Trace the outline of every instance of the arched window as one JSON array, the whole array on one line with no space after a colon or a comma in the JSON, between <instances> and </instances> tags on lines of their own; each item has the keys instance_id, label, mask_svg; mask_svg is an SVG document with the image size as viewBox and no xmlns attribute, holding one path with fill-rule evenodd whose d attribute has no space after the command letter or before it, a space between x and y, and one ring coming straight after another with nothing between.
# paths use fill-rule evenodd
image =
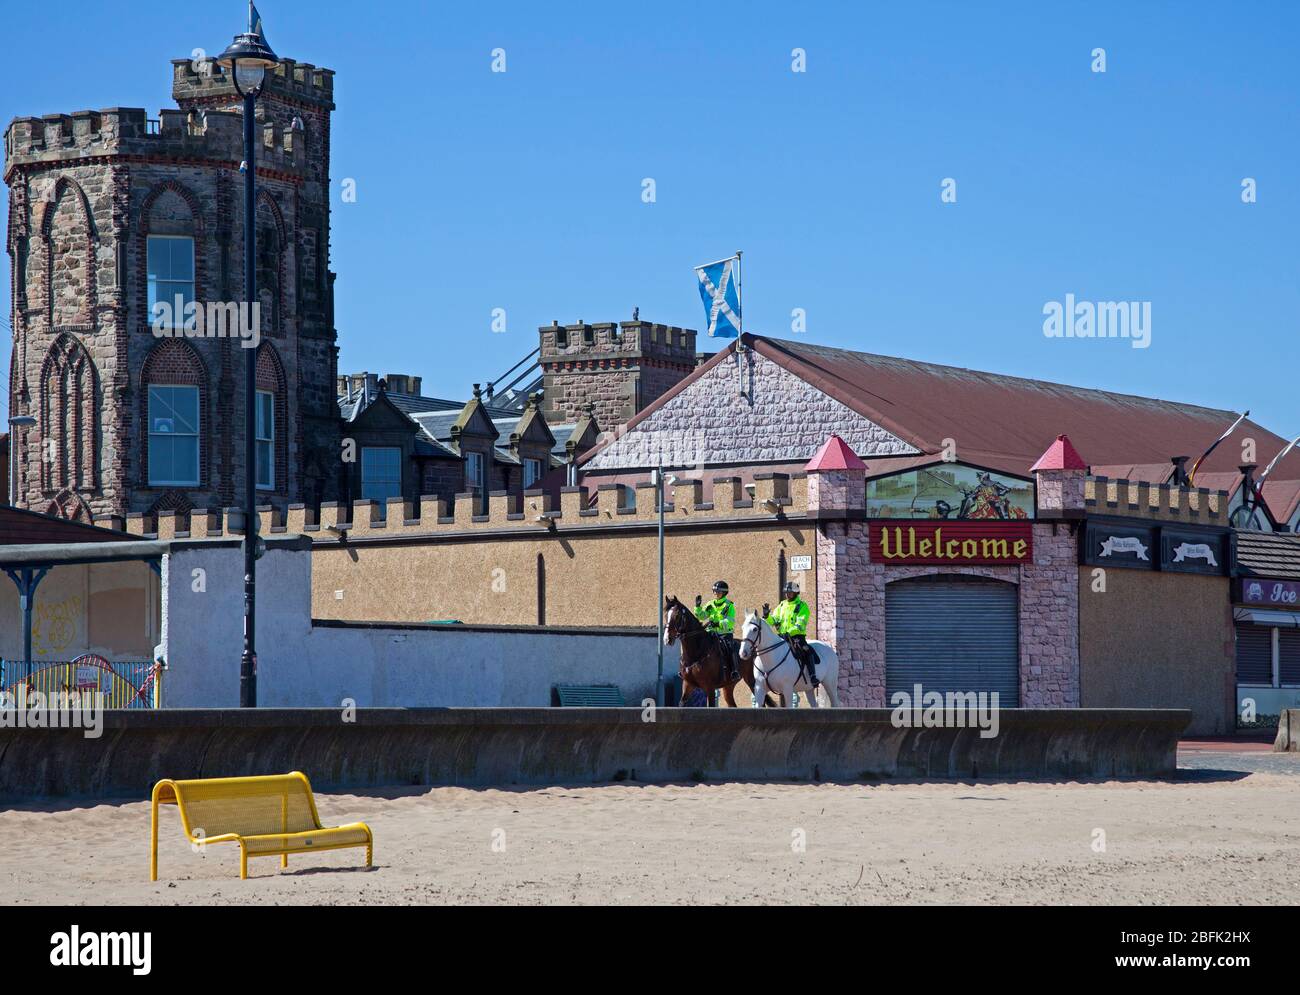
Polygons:
<instances>
[{"instance_id":1,"label":"arched window","mask_svg":"<svg viewBox=\"0 0 1300 995\"><path fill-rule=\"evenodd\" d=\"M185 326L183 310L187 304L201 301L204 290L203 277L203 221L196 198L187 188L174 181L166 181L152 188L141 206L140 249L144 263L140 276L146 327L156 325L168 331Z\"/></svg>"},{"instance_id":2,"label":"arched window","mask_svg":"<svg viewBox=\"0 0 1300 995\"><path fill-rule=\"evenodd\" d=\"M208 479L206 446L203 441L207 428L207 380L201 359L192 346L183 339L163 339L148 355L141 373L142 435L143 443L142 464L145 487L202 488Z\"/></svg>"},{"instance_id":3,"label":"arched window","mask_svg":"<svg viewBox=\"0 0 1300 995\"><path fill-rule=\"evenodd\" d=\"M60 177L53 190L52 199L46 206L41 228L45 248L47 299L47 317L50 327L91 324L95 306L94 257L94 228L85 194L75 182L67 177Z\"/></svg>"},{"instance_id":4,"label":"arched window","mask_svg":"<svg viewBox=\"0 0 1300 995\"><path fill-rule=\"evenodd\" d=\"M257 286L261 312L262 334L268 336L278 335L282 330L284 298L284 259L286 238L284 222L279 208L269 192L264 190L259 194L256 219L257 233Z\"/></svg>"},{"instance_id":5,"label":"arched window","mask_svg":"<svg viewBox=\"0 0 1300 995\"><path fill-rule=\"evenodd\" d=\"M39 416L43 440L41 464L42 489L48 492L63 489L90 491L98 486L99 403L97 374L93 361L84 346L71 335L63 334L52 345L42 366L39 400Z\"/></svg>"},{"instance_id":6,"label":"arched window","mask_svg":"<svg viewBox=\"0 0 1300 995\"><path fill-rule=\"evenodd\" d=\"M288 434L286 380L282 364L273 346L266 341L259 346L257 361L256 442L257 490L287 493L287 438Z\"/></svg>"}]
</instances>

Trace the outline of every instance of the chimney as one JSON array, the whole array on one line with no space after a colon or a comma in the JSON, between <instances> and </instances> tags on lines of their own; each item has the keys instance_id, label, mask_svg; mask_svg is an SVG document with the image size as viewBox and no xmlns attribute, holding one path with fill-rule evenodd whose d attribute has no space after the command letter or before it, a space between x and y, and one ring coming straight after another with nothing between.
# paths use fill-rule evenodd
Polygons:
<instances>
[{"instance_id":1,"label":"chimney","mask_svg":"<svg viewBox=\"0 0 1300 995\"><path fill-rule=\"evenodd\" d=\"M1239 470L1243 475L1242 492L1244 501L1253 501L1256 497L1256 491L1257 485L1253 478L1253 474L1259 464L1253 463L1247 463L1239 466Z\"/></svg>"},{"instance_id":2,"label":"chimney","mask_svg":"<svg viewBox=\"0 0 1300 995\"><path fill-rule=\"evenodd\" d=\"M1176 456L1170 458L1174 468L1171 483L1177 486L1184 487L1189 486L1190 482L1186 469L1186 464L1189 458L1188 456Z\"/></svg>"}]
</instances>

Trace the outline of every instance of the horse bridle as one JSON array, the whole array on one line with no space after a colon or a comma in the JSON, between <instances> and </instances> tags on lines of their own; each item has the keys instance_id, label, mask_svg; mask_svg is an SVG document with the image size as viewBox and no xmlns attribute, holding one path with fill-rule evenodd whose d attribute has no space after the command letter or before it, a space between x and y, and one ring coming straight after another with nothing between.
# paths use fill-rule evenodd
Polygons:
<instances>
[{"instance_id":1,"label":"horse bridle","mask_svg":"<svg viewBox=\"0 0 1300 995\"><path fill-rule=\"evenodd\" d=\"M786 640L780 639L778 643L769 644L766 648L757 644L761 637L762 626L756 626L760 635L754 638L744 637L738 641L741 645L754 644L754 657L752 665L755 670L759 670L765 677L774 672L788 659L792 651L792 645ZM762 669L759 665L762 653L773 649L782 643L786 646L786 652L776 665L766 670Z\"/></svg>"},{"instance_id":2,"label":"horse bridle","mask_svg":"<svg viewBox=\"0 0 1300 995\"><path fill-rule=\"evenodd\" d=\"M675 614L683 607L679 604L674 604L668 609L667 618L665 625L666 631L670 638L670 646L673 641L684 636L686 629L675 622Z\"/></svg>"}]
</instances>

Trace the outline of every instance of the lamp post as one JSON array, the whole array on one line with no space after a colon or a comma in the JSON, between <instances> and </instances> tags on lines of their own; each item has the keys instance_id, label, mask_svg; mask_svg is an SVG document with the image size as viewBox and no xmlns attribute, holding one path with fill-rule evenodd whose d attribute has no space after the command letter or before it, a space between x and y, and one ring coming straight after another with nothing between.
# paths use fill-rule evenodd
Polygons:
<instances>
[{"instance_id":1,"label":"lamp post","mask_svg":"<svg viewBox=\"0 0 1300 995\"><path fill-rule=\"evenodd\" d=\"M30 415L19 415L8 418L9 432L9 458L10 478L8 482L8 503L12 506L17 507L18 487L16 433L18 428L30 428L36 425L37 419Z\"/></svg>"},{"instance_id":2,"label":"lamp post","mask_svg":"<svg viewBox=\"0 0 1300 995\"><path fill-rule=\"evenodd\" d=\"M243 100L243 128L244 160L240 167L244 177L245 295L250 316L254 313L252 306L257 299L255 210L256 184L255 104L263 89L267 73L280 63L264 38L260 19L250 1L247 33L238 34L216 61L232 78L236 92ZM244 637L240 668L240 707L256 707L255 580L258 535L256 508L256 349L248 349L246 359L244 535L243 545L245 572Z\"/></svg>"}]
</instances>

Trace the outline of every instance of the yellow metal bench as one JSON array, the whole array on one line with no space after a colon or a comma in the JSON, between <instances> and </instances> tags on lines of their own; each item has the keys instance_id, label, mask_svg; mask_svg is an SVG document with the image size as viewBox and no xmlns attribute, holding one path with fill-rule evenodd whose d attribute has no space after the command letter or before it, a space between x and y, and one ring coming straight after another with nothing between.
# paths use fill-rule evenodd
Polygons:
<instances>
[{"instance_id":1,"label":"yellow metal bench","mask_svg":"<svg viewBox=\"0 0 1300 995\"><path fill-rule=\"evenodd\" d=\"M301 771L281 775L185 780L161 780L153 787L152 799L150 880L157 881L159 805L175 804L178 808L183 828L190 843L201 845L234 841L240 846L240 878L248 878L248 856L281 855L281 867L287 867L289 853L365 846L367 866L372 866L373 836L369 826L359 822L332 828L322 827L308 778Z\"/></svg>"}]
</instances>

